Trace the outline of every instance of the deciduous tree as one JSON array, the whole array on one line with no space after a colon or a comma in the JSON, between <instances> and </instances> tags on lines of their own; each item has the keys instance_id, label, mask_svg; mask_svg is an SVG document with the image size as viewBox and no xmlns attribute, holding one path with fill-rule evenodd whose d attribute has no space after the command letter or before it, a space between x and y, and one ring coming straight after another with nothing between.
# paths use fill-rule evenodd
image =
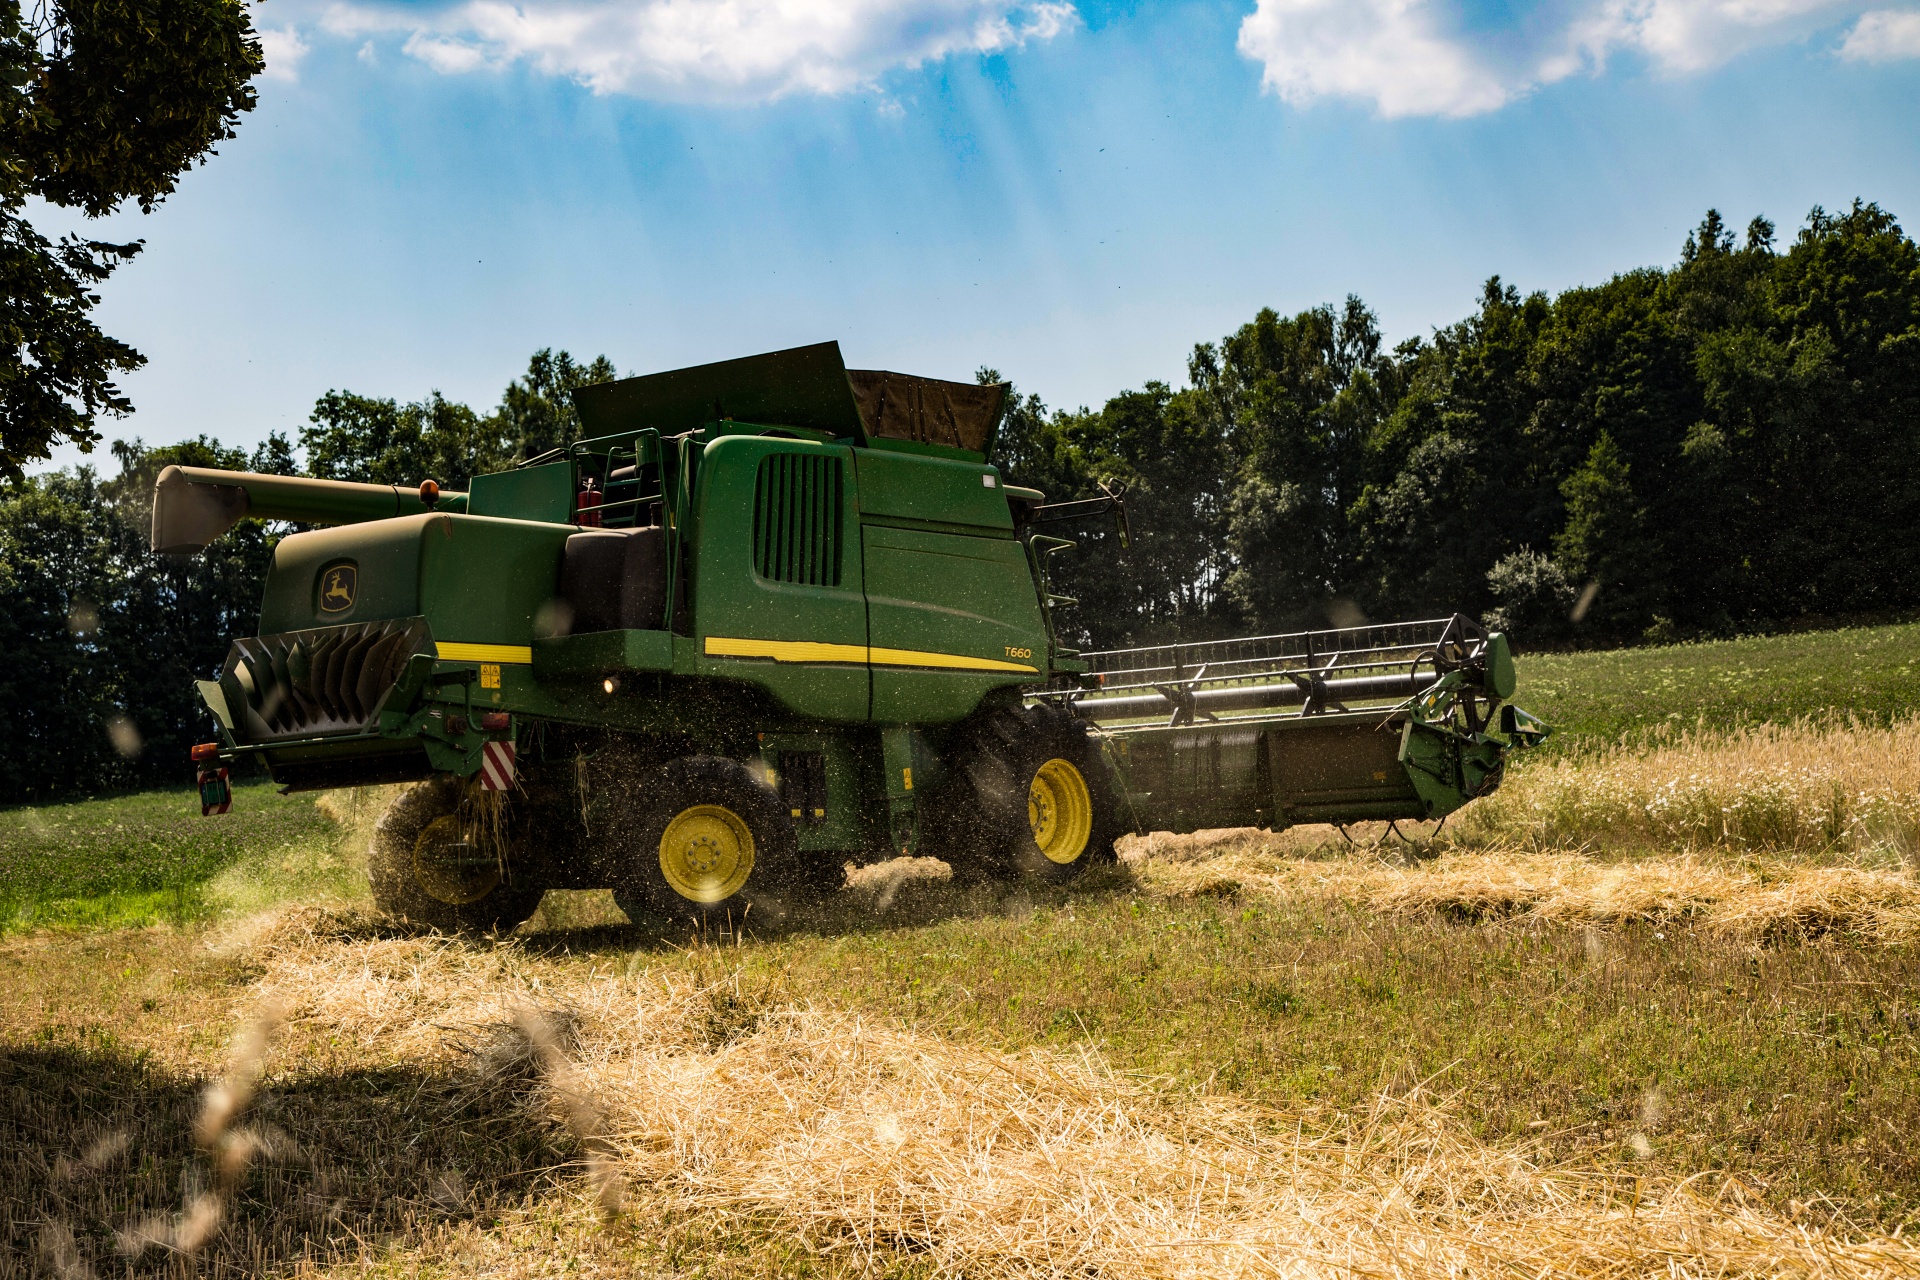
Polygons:
<instances>
[{"instance_id":1,"label":"deciduous tree","mask_svg":"<svg viewBox=\"0 0 1920 1280\"><path fill-rule=\"evenodd\" d=\"M125 413L132 407L114 379L143 365L139 352L99 330L90 317L100 283L141 248L139 243L111 243L73 235L49 242L23 215L30 196L98 218L131 201L147 212L173 191L182 173L214 152L256 100L250 82L264 64L245 0L47 0L25 21L19 0L0 0L0 267L0 479L20 477L24 463L47 456L57 443L73 442L88 450L98 439L98 415Z\"/></svg>"}]
</instances>

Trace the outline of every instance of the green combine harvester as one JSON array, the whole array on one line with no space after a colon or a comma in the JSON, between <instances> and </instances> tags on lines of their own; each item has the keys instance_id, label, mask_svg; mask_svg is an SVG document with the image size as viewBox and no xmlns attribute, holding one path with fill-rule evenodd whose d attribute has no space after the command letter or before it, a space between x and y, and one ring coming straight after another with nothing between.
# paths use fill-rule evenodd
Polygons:
<instances>
[{"instance_id":1,"label":"green combine harvester","mask_svg":"<svg viewBox=\"0 0 1920 1280\"><path fill-rule=\"evenodd\" d=\"M1545 733L1510 703L1514 672L1506 640L1463 618L1100 653L1076 653L1058 638L1047 559L1072 544L1040 529L1097 515L1117 499L1048 505L1042 493L1008 484L986 461L1006 389L845 368L833 343L585 387L575 397L586 439L473 481L468 493L170 467L158 476L152 522L156 550L193 554L248 515L319 525L276 544L256 637L235 639L217 679L198 682L220 738L197 749L203 811L226 811L231 763L252 756L288 791L411 781L375 830L369 877L383 910L442 928L510 928L532 913L547 888L609 888L630 916L778 915L841 884L847 865L914 853L946 859L960 880L1069 880L1105 859L1123 832L1443 816L1499 785L1505 753Z\"/></svg>"}]
</instances>

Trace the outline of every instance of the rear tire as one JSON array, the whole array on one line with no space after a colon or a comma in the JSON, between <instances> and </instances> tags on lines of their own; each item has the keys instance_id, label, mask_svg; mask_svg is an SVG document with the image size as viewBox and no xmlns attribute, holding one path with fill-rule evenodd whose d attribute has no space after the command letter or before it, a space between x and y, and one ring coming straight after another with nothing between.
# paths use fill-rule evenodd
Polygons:
<instances>
[{"instance_id":1,"label":"rear tire","mask_svg":"<svg viewBox=\"0 0 1920 1280\"><path fill-rule=\"evenodd\" d=\"M670 761L642 783L627 809L615 838L624 857L613 875L615 901L633 921L649 918L743 921L751 915L778 920L815 894L803 867L790 816L773 790L741 762L720 757L692 756Z\"/></svg>"},{"instance_id":2,"label":"rear tire","mask_svg":"<svg viewBox=\"0 0 1920 1280\"><path fill-rule=\"evenodd\" d=\"M1004 708L988 714L966 729L953 758L953 773L933 803L928 822L927 852L948 862L960 883L1032 881L1059 885L1078 878L1091 864L1114 861L1114 842L1120 830L1109 767L1085 723L1062 709L1045 704L1023 709Z\"/></svg>"},{"instance_id":3,"label":"rear tire","mask_svg":"<svg viewBox=\"0 0 1920 1280\"><path fill-rule=\"evenodd\" d=\"M442 777L415 784L394 801L376 824L369 851L368 878L378 910L398 919L448 932L507 932L528 919L538 907L544 888L511 879L512 859L508 858L508 877L500 876L497 856L490 870L483 857L468 857L458 843L471 834L462 819L461 802L468 784L457 778Z\"/></svg>"}]
</instances>

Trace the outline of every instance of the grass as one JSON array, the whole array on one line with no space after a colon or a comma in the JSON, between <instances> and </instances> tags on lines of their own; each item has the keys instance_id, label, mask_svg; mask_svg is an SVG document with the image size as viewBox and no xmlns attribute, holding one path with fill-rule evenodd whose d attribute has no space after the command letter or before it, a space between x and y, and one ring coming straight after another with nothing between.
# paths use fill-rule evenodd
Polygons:
<instances>
[{"instance_id":1,"label":"grass","mask_svg":"<svg viewBox=\"0 0 1920 1280\"><path fill-rule=\"evenodd\" d=\"M1524 655L1518 661L1518 703L1557 728L1547 749L1556 754L1606 750L1666 726L1727 730L1753 723L1787 724L1802 719L1835 717L1882 725L1920 710L1920 624L1903 624L1599 652Z\"/></svg>"},{"instance_id":2,"label":"grass","mask_svg":"<svg viewBox=\"0 0 1920 1280\"><path fill-rule=\"evenodd\" d=\"M764 990L759 1015L716 1039L713 1016L757 984L702 947L659 964L644 950L616 969L609 954L475 951L337 938L292 941L270 959L264 986L306 1021L419 1057L500 1023L516 1002L536 1000L571 1027L577 1080L607 1116L615 1156L633 1185L725 1218L767 1208L812 1245L885 1265L920 1260L937 1272L1216 1276L1266 1271L1258 1259L1313 1258L1330 1271L1403 1270L1411 1257L1427 1272L1505 1270L1525 1258L1527 1273L1613 1271L1639 1253L1742 1271L1797 1270L1820 1253L1840 1272L1872 1269L1827 1236L1803 1252L1780 1247L1796 1230L1783 1217L1755 1213L1736 1183L1694 1200L1657 1167L1577 1174L1522 1144L1494 1146L1473 1139L1417 1089L1371 1096L1349 1112L1294 1097L1267 1107L1224 1091L1171 1089L1116 1073L1106 1056L1065 1046L1008 1054L917 1018L818 1004L793 989L791 966ZM1046 958L1037 910L1011 940ZM1644 1140L1661 1119L1641 1096L1632 1121ZM1123 896L1118 879L1060 906ZM1886 1262L1920 1262L1910 1246L1891 1246Z\"/></svg>"},{"instance_id":3,"label":"grass","mask_svg":"<svg viewBox=\"0 0 1920 1280\"><path fill-rule=\"evenodd\" d=\"M192 790L150 792L57 805L0 809L0 933L34 927L105 928L211 919L228 910L337 889L344 870L332 855L340 833L309 795L283 796L265 783L237 786L232 813L202 818Z\"/></svg>"},{"instance_id":4,"label":"grass","mask_svg":"<svg viewBox=\"0 0 1920 1280\"><path fill-rule=\"evenodd\" d=\"M265 1148L251 1160L238 1205L208 1256L195 1260L158 1247L122 1257L122 1235L173 1226L215 1180L218 1162L197 1144L209 1081L222 1075L233 1033L252 1019L262 967L252 954L209 948L204 930L145 929L93 934L41 933L0 943L0 968L13 994L0 1008L0 1096L6 1099L0 1131L0 1198L13 1209L0 1226L0 1276L74 1279L99 1273L245 1275L330 1257L388 1232L447 1222L433 1195L456 1207L451 1170L486 1178L484 1204L518 1204L565 1156L512 1106L451 1093L425 1063L349 1063L329 1037L278 1043L266 1090L244 1121Z\"/></svg>"},{"instance_id":5,"label":"grass","mask_svg":"<svg viewBox=\"0 0 1920 1280\"><path fill-rule=\"evenodd\" d=\"M1570 850L1605 858L1691 852L1706 857L1742 857L1756 852L1893 870L1920 865L1920 718L1905 714L1884 725L1828 717L1781 724L1744 724L1728 730L1653 727L1631 748L1604 753L1519 758L1499 792L1464 809L1449 827L1455 838L1480 847Z\"/></svg>"},{"instance_id":6,"label":"grass","mask_svg":"<svg viewBox=\"0 0 1920 1280\"><path fill-rule=\"evenodd\" d=\"M247 1164L195 1269L211 1276L337 1266L364 1274L970 1274L1237 1275L1289 1257L1312 1272L1607 1274L1906 1274L1920 1259L1883 1232L1914 1222L1912 1129L1919 1022L1913 956L1807 945L1734 952L1720 938L1637 926L1611 933L1388 918L1335 904L1169 893L1150 867L1068 892L985 900L931 881L867 882L818 927L755 939L656 939L626 926L549 931L506 943L397 935L352 912L285 912L242 929L31 936L0 945L0 980L22 996L0 1012L0 1192L12 1205L0 1276L26 1275L62 1250L76 1266L159 1275L176 1263L141 1239L181 1239L233 1148L205 1145L204 1080L243 1074L225 1043L277 1007L256 1104L229 1128ZM547 1045L526 1042L530 1010L553 1032Z\"/></svg>"},{"instance_id":7,"label":"grass","mask_svg":"<svg viewBox=\"0 0 1920 1280\"><path fill-rule=\"evenodd\" d=\"M869 1011L931 1034L1004 1049L1093 1047L1117 1068L1282 1105L1311 1101L1361 1115L1379 1093L1424 1083L1454 1099L1454 1111L1475 1136L1499 1143L1539 1138L1556 1157L1602 1167L1635 1163L1634 1134L1641 1134L1660 1168L1740 1172L1781 1206L1828 1195L1855 1218L1887 1227L1920 1223L1920 1157L1907 1138L1920 1124L1920 953L1782 940L1768 946L1681 921L1636 920L1605 931L1516 915L1474 922L1458 912L1383 912L1337 893L1262 892L1242 858L1224 885L1214 860L1140 867L1078 892L973 902L937 883L908 882L876 920L865 897L823 928L761 937L732 953L746 982L801 1001ZM557 931L534 938L592 965L631 957L631 934ZM650 970L679 964L670 952L643 959ZM1657 1119L1642 1119L1650 1095L1659 1098ZM1343 859L1322 868L1364 870Z\"/></svg>"}]
</instances>

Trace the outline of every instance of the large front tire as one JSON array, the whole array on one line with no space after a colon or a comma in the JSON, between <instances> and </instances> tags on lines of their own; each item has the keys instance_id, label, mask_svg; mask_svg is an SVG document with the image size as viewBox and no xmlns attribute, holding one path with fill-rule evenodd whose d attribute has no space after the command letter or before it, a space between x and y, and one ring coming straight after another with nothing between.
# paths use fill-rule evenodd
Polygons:
<instances>
[{"instance_id":1,"label":"large front tire","mask_svg":"<svg viewBox=\"0 0 1920 1280\"><path fill-rule=\"evenodd\" d=\"M512 867L502 867L502 858L478 852L473 814L461 812L468 784L450 776L417 783L398 797L376 823L369 853L369 880L376 906L390 917L448 932L507 932L530 917L543 897L542 888L512 878Z\"/></svg>"},{"instance_id":2,"label":"large front tire","mask_svg":"<svg viewBox=\"0 0 1920 1280\"><path fill-rule=\"evenodd\" d=\"M952 777L935 801L928 819L928 852L948 862L958 882L1012 882L1023 878L1054 885L1076 879L1092 864L1114 861L1114 841L1121 831L1109 767L1085 723L1066 711L1045 704L1028 708L1002 708L967 728L954 756Z\"/></svg>"},{"instance_id":3,"label":"large front tire","mask_svg":"<svg viewBox=\"0 0 1920 1280\"><path fill-rule=\"evenodd\" d=\"M616 903L634 920L649 916L680 919L744 921L752 915L778 920L816 893L803 869L791 818L772 788L739 761L713 756L689 756L671 761L643 783L631 801L618 840L623 856L614 881Z\"/></svg>"}]
</instances>

